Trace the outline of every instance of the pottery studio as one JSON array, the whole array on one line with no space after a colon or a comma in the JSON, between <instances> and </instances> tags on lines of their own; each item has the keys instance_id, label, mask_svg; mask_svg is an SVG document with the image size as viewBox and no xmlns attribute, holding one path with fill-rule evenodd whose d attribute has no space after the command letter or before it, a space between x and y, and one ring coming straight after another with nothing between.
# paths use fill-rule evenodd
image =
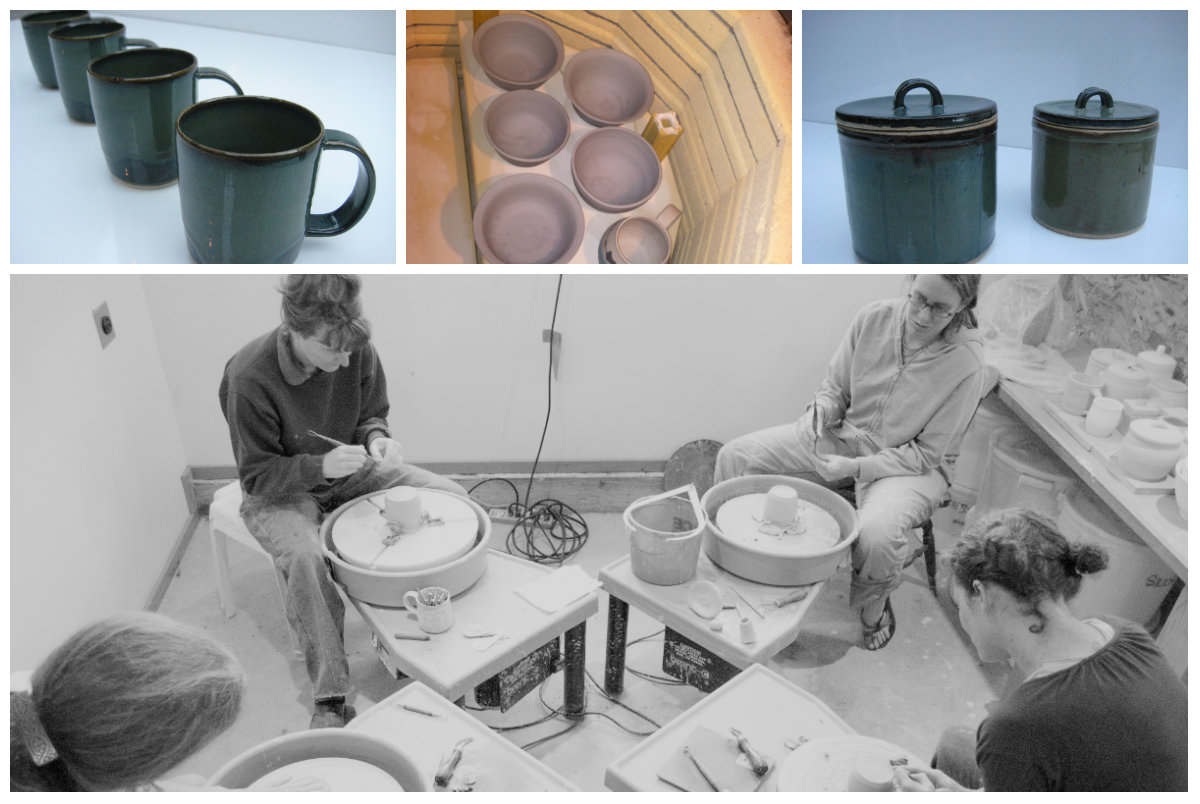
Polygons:
<instances>
[{"instance_id":1,"label":"pottery studio","mask_svg":"<svg viewBox=\"0 0 1200 804\"><path fill-rule=\"evenodd\" d=\"M1187 278L1186 274L355 275L302 274L11 276L10 786L12 790L315 791L687 791L1182 790L1187 788Z\"/></svg>"}]
</instances>

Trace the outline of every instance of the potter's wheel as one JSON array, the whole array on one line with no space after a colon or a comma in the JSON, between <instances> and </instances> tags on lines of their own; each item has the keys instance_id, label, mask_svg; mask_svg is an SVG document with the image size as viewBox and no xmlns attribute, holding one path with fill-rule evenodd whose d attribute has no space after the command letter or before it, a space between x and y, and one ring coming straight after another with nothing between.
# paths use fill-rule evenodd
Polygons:
<instances>
[{"instance_id":1,"label":"potter's wheel","mask_svg":"<svg viewBox=\"0 0 1200 804\"><path fill-rule=\"evenodd\" d=\"M305 760L286 765L266 774L254 784L258 787L269 786L292 779L314 779L323 783L329 791L346 792L403 792L402 786L390 773L370 763L360 760L342 757L324 757Z\"/></svg>"},{"instance_id":2,"label":"potter's wheel","mask_svg":"<svg viewBox=\"0 0 1200 804\"><path fill-rule=\"evenodd\" d=\"M331 536L334 548L341 558L354 566L384 572L411 572L443 566L466 554L477 541L479 523L475 513L463 498L428 490L416 490L425 515L420 526L410 531L402 531L390 522L376 504L384 498L376 496L373 501L364 499L343 512L334 524Z\"/></svg>"},{"instance_id":3,"label":"potter's wheel","mask_svg":"<svg viewBox=\"0 0 1200 804\"><path fill-rule=\"evenodd\" d=\"M747 493L724 502L717 511L716 525L731 544L752 549L764 556L790 557L808 555L828 550L838 542L840 535L839 525L832 515L810 502L799 500L796 519L788 527L780 527L761 521L768 493Z\"/></svg>"}]
</instances>

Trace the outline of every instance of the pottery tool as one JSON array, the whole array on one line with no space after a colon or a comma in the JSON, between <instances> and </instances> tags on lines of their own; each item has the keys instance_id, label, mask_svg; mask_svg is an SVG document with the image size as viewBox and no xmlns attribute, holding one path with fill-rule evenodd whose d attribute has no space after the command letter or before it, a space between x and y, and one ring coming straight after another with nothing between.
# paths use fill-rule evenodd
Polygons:
<instances>
[{"instance_id":1,"label":"pottery tool","mask_svg":"<svg viewBox=\"0 0 1200 804\"><path fill-rule=\"evenodd\" d=\"M738 598L743 602L761 619L766 619L762 612L748 600L734 587L729 587Z\"/></svg>"},{"instance_id":2,"label":"pottery tool","mask_svg":"<svg viewBox=\"0 0 1200 804\"><path fill-rule=\"evenodd\" d=\"M683 754L691 761L699 773L715 792L723 792L705 766L691 752L688 746L684 745L682 749Z\"/></svg>"},{"instance_id":3,"label":"pottery tool","mask_svg":"<svg viewBox=\"0 0 1200 804\"><path fill-rule=\"evenodd\" d=\"M433 718L442 718L441 714L432 712L402 703L398 703L396 707L410 712Z\"/></svg>"},{"instance_id":4,"label":"pottery tool","mask_svg":"<svg viewBox=\"0 0 1200 804\"><path fill-rule=\"evenodd\" d=\"M447 787L462 757L463 751L466 745L472 742L473 738L467 737L457 742L447 757L442 761L437 770L434 777L435 787L442 788Z\"/></svg>"},{"instance_id":5,"label":"pottery tool","mask_svg":"<svg viewBox=\"0 0 1200 804\"><path fill-rule=\"evenodd\" d=\"M791 592L765 604L766 608L778 609L790 604L804 599L808 596L810 589L807 585L796 589Z\"/></svg>"},{"instance_id":6,"label":"pottery tool","mask_svg":"<svg viewBox=\"0 0 1200 804\"><path fill-rule=\"evenodd\" d=\"M342 446L350 446L336 439L316 432L315 430L309 429L306 434L324 441L335 447ZM367 452L366 457L368 464L376 461L376 459Z\"/></svg>"},{"instance_id":7,"label":"pottery tool","mask_svg":"<svg viewBox=\"0 0 1200 804\"><path fill-rule=\"evenodd\" d=\"M739 748L746 756L750 764L752 769L757 776L764 776L770 769L770 764L756 751L751 746L749 742L743 734L736 728L730 727L730 731L736 740Z\"/></svg>"},{"instance_id":8,"label":"pottery tool","mask_svg":"<svg viewBox=\"0 0 1200 804\"><path fill-rule=\"evenodd\" d=\"M401 633L394 633L394 638L402 640L426 641L430 641L429 635L422 633Z\"/></svg>"}]
</instances>

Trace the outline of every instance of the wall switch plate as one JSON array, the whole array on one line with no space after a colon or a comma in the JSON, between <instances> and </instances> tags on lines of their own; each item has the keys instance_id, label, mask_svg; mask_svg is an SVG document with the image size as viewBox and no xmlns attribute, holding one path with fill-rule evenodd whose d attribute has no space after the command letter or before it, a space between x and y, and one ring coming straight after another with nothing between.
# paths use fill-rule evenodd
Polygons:
<instances>
[{"instance_id":1,"label":"wall switch plate","mask_svg":"<svg viewBox=\"0 0 1200 804\"><path fill-rule=\"evenodd\" d=\"M106 347L112 341L115 336L115 331L110 314L108 309L107 302L103 302L101 305L92 311L102 349Z\"/></svg>"}]
</instances>

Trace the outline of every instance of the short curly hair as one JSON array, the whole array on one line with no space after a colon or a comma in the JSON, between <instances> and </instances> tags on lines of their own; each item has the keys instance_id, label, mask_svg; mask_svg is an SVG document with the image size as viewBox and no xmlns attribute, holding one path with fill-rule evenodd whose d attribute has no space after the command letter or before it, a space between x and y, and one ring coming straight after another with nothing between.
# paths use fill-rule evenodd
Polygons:
<instances>
[{"instance_id":1,"label":"short curly hair","mask_svg":"<svg viewBox=\"0 0 1200 804\"><path fill-rule=\"evenodd\" d=\"M960 542L952 550L951 567L955 582L964 590L971 590L975 581L988 582L1002 587L1014 597L1024 614L1035 615L1040 601L1058 599L1069 600L1078 594L1084 575L1099 572L1108 566L1107 551L1092 544L1069 542L1050 520L1032 511L1014 508L986 514L965 531Z\"/></svg>"},{"instance_id":2,"label":"short curly hair","mask_svg":"<svg viewBox=\"0 0 1200 804\"><path fill-rule=\"evenodd\" d=\"M284 276L278 288L283 297L281 315L284 324L302 337L311 337L323 326L327 326L326 345L339 350L350 351L365 345L370 339L371 332L369 323L362 314L361 291L361 278L355 275L319 274L299 274Z\"/></svg>"}]
</instances>

